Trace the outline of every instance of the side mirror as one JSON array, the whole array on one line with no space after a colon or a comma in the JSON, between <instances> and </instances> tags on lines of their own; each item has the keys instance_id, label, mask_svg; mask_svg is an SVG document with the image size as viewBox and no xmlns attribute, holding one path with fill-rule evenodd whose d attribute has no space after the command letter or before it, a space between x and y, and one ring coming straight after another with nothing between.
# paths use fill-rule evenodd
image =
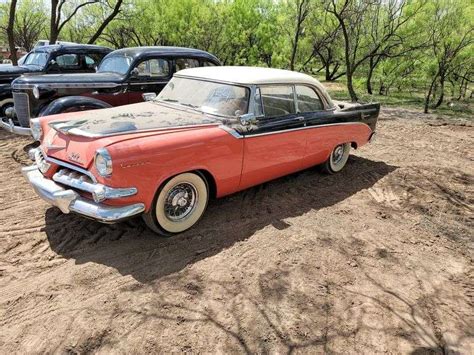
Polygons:
<instances>
[{"instance_id":1,"label":"side mirror","mask_svg":"<svg viewBox=\"0 0 474 355\"><path fill-rule=\"evenodd\" d=\"M138 77L140 73L138 68L135 68L131 70L130 75L131 77L136 78Z\"/></svg>"},{"instance_id":2,"label":"side mirror","mask_svg":"<svg viewBox=\"0 0 474 355\"><path fill-rule=\"evenodd\" d=\"M142 96L143 100L146 101L150 101L154 100L157 96L157 94L152 92L153 93L143 93Z\"/></svg>"},{"instance_id":3,"label":"side mirror","mask_svg":"<svg viewBox=\"0 0 474 355\"><path fill-rule=\"evenodd\" d=\"M257 121L257 119L253 113L248 113L246 114L240 115L239 118L240 123L244 126L249 126L247 125L255 124Z\"/></svg>"},{"instance_id":4,"label":"side mirror","mask_svg":"<svg viewBox=\"0 0 474 355\"><path fill-rule=\"evenodd\" d=\"M51 61L50 59L49 65L52 66L56 65L57 63L53 58Z\"/></svg>"}]
</instances>

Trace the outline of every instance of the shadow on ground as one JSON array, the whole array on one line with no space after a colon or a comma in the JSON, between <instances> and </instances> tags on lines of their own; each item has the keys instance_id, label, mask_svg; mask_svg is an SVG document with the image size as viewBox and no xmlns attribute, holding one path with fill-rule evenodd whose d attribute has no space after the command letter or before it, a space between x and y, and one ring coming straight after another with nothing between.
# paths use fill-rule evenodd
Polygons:
<instances>
[{"instance_id":1,"label":"shadow on ground","mask_svg":"<svg viewBox=\"0 0 474 355\"><path fill-rule=\"evenodd\" d=\"M311 210L317 210L334 205L365 189L371 187L379 180L396 169L397 167L358 157L351 157L344 171L336 175L323 175L315 168L281 178L216 201L211 201L204 217L199 224L189 231L168 239L160 238L148 230L140 218L116 225L104 225L72 214L65 215L55 208L48 209L45 216L46 222L45 231L51 247L55 252L66 258L73 258L78 264L93 262L113 267L123 275L130 275L140 282L149 282L178 271L187 265L216 254L238 242L251 237L255 232L271 225L279 230L289 228L288 218L300 216Z\"/></svg>"}]
</instances>

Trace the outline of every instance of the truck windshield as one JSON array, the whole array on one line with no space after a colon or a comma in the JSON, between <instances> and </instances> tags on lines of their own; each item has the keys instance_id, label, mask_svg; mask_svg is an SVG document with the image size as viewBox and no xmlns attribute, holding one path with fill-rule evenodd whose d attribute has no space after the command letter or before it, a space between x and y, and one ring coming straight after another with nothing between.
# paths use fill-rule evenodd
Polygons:
<instances>
[{"instance_id":1,"label":"truck windshield","mask_svg":"<svg viewBox=\"0 0 474 355\"><path fill-rule=\"evenodd\" d=\"M112 72L122 74L126 74L132 62L132 58L127 56L121 55L113 55L115 56L106 57L100 64L97 72Z\"/></svg>"},{"instance_id":2,"label":"truck windshield","mask_svg":"<svg viewBox=\"0 0 474 355\"><path fill-rule=\"evenodd\" d=\"M43 67L46 65L48 58L48 53L40 52L32 52L34 53L29 53L25 59L22 65L34 65L38 66Z\"/></svg>"},{"instance_id":3,"label":"truck windshield","mask_svg":"<svg viewBox=\"0 0 474 355\"><path fill-rule=\"evenodd\" d=\"M168 83L158 96L156 100L164 102L168 102L191 108L198 111L209 114L226 117L237 117L248 112L248 107L250 92L249 88L221 83L188 78L175 77Z\"/></svg>"}]
</instances>

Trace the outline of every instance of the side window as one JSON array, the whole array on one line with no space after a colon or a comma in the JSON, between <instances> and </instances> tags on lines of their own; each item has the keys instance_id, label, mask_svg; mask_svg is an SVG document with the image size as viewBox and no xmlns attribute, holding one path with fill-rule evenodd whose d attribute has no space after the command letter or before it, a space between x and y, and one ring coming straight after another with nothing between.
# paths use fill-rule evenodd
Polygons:
<instances>
[{"instance_id":1,"label":"side window","mask_svg":"<svg viewBox=\"0 0 474 355\"><path fill-rule=\"evenodd\" d=\"M79 60L78 55L74 54L64 54L56 57L55 60L58 66L61 67L65 68L78 67L79 65Z\"/></svg>"},{"instance_id":2,"label":"side window","mask_svg":"<svg viewBox=\"0 0 474 355\"><path fill-rule=\"evenodd\" d=\"M204 61L203 59L202 64L203 67L215 66L217 65L212 62L205 60Z\"/></svg>"},{"instance_id":3,"label":"side window","mask_svg":"<svg viewBox=\"0 0 474 355\"><path fill-rule=\"evenodd\" d=\"M190 68L199 67L199 62L197 59L187 58L180 58L176 59L176 72L180 71L181 70Z\"/></svg>"},{"instance_id":4,"label":"side window","mask_svg":"<svg viewBox=\"0 0 474 355\"><path fill-rule=\"evenodd\" d=\"M139 72L139 76L146 77L165 77L169 76L169 62L165 59L151 59L141 62L137 67Z\"/></svg>"},{"instance_id":5,"label":"side window","mask_svg":"<svg viewBox=\"0 0 474 355\"><path fill-rule=\"evenodd\" d=\"M293 88L292 86L279 85L277 86L264 86L260 87L260 93L262 100L263 109L265 114L265 118L270 118L293 114L296 112L295 110Z\"/></svg>"},{"instance_id":6,"label":"side window","mask_svg":"<svg viewBox=\"0 0 474 355\"><path fill-rule=\"evenodd\" d=\"M316 92L311 88L307 86L296 86L296 94L297 100L298 112L302 113L307 112L311 112L320 111L324 109L322 102L320 98Z\"/></svg>"},{"instance_id":7,"label":"side window","mask_svg":"<svg viewBox=\"0 0 474 355\"><path fill-rule=\"evenodd\" d=\"M101 54L91 53L90 54L84 55L84 59L85 65L87 69L92 69L96 68L99 64L104 55Z\"/></svg>"}]
</instances>

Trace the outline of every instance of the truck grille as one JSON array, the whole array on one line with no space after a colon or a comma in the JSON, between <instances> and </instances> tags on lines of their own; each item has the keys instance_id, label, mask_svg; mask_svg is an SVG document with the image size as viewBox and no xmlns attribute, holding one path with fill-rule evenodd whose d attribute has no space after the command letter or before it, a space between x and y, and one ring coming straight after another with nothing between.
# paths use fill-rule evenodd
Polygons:
<instances>
[{"instance_id":1,"label":"truck grille","mask_svg":"<svg viewBox=\"0 0 474 355\"><path fill-rule=\"evenodd\" d=\"M18 93L14 92L13 95L15 112L20 123L22 127L29 127L30 111L29 102L29 98L27 94L25 93Z\"/></svg>"}]
</instances>

